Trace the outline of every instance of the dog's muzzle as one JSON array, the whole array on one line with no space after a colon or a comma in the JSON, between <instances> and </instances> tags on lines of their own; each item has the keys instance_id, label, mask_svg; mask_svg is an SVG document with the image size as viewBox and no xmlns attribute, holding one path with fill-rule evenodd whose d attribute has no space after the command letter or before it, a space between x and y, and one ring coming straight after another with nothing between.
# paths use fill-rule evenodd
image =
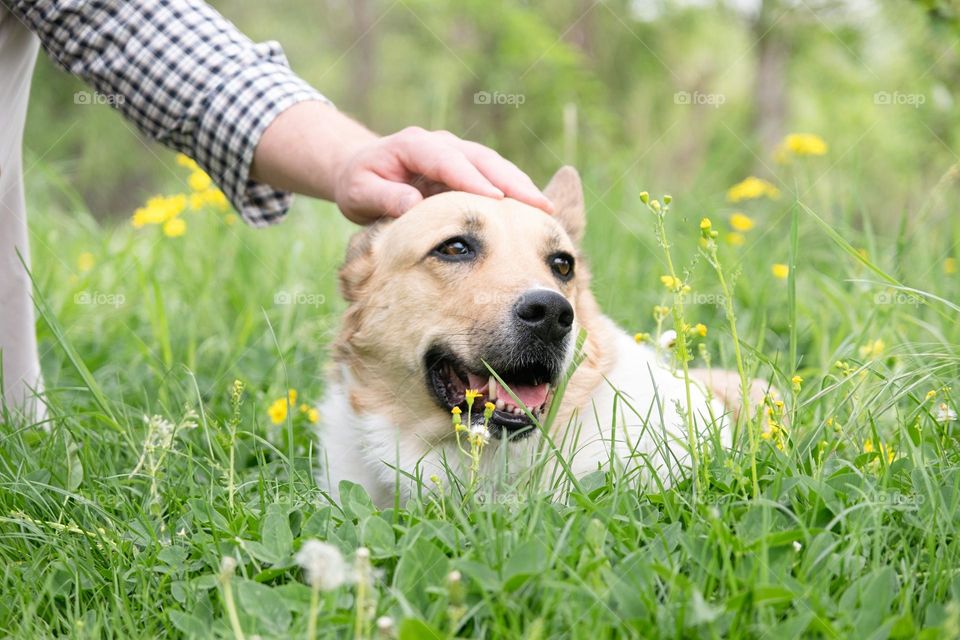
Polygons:
<instances>
[{"instance_id":1,"label":"dog's muzzle","mask_svg":"<svg viewBox=\"0 0 960 640\"><path fill-rule=\"evenodd\" d=\"M475 390L482 396L474 402L471 417L475 423L483 421L484 403L490 402L496 405L488 424L491 435L516 440L530 434L536 428L531 416L539 422L547 414L570 347L570 335L574 319L573 307L561 294L547 289L536 289L523 293L512 307L509 319L489 336L472 336L473 341L485 340L470 351L481 354L478 358L462 357L446 342L435 342L424 356L427 384L439 405L447 411L460 406L463 417L467 416L466 390Z\"/></svg>"}]
</instances>

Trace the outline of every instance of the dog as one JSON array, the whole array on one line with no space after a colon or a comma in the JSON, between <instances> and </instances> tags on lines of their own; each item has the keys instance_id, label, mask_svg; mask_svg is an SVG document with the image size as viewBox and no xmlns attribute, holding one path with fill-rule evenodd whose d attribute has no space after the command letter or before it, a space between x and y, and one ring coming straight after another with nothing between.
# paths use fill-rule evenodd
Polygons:
<instances>
[{"instance_id":1,"label":"dog","mask_svg":"<svg viewBox=\"0 0 960 640\"><path fill-rule=\"evenodd\" d=\"M556 208L552 215L511 199L496 200L461 192L447 192L431 196L399 218L364 229L352 238L340 274L340 287L348 306L332 349L325 396L320 406L321 486L336 500L342 479L362 485L377 505L392 505L397 490L408 497L419 482L429 486L465 460L452 424L452 411L459 406L464 423L469 415L465 397L468 388L481 394L470 413L474 428L484 429L484 405L489 401L496 407L487 421L481 473L491 473L506 462L516 474L531 464L546 435L562 452L571 473L578 477L608 466L639 467L648 481L669 485L678 470L690 464L688 406L699 438L718 437L729 446L730 419L739 409L739 376L731 372L695 370L689 386L656 349L639 343L601 313L590 289L590 272L579 248L586 222L581 179L573 167L562 167L543 191ZM547 434L538 427L551 411L554 415ZM750 385L754 403L762 394L762 385ZM584 335L577 364L577 335ZM558 386L572 369L559 398Z\"/></svg>"}]
</instances>

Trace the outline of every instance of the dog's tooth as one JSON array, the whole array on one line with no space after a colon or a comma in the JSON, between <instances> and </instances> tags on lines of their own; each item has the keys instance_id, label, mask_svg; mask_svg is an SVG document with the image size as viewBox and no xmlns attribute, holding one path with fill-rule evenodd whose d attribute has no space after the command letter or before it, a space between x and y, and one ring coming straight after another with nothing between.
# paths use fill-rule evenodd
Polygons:
<instances>
[{"instance_id":1,"label":"dog's tooth","mask_svg":"<svg viewBox=\"0 0 960 640\"><path fill-rule=\"evenodd\" d=\"M497 399L495 402L496 409L499 410L503 411L504 410L506 405L503 399Z\"/></svg>"},{"instance_id":2,"label":"dog's tooth","mask_svg":"<svg viewBox=\"0 0 960 640\"><path fill-rule=\"evenodd\" d=\"M517 407L515 407L513 413L516 415L523 415L523 411L521 408Z\"/></svg>"},{"instance_id":3,"label":"dog's tooth","mask_svg":"<svg viewBox=\"0 0 960 640\"><path fill-rule=\"evenodd\" d=\"M489 400L495 402L497 399L497 384L495 378L491 375L488 382L488 388Z\"/></svg>"}]
</instances>

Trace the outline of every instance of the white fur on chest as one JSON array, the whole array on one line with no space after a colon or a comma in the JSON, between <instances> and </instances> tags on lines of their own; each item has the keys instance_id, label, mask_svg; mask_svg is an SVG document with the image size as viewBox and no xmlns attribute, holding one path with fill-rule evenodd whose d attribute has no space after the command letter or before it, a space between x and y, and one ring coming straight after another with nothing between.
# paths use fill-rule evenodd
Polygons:
<instances>
[{"instance_id":1,"label":"white fur on chest","mask_svg":"<svg viewBox=\"0 0 960 640\"><path fill-rule=\"evenodd\" d=\"M640 467L642 477L649 481L655 476L668 486L688 462L687 388L683 380L657 360L654 350L637 344L619 328L612 327L616 364L584 405L579 407L569 425L555 425L552 437L575 475L580 476L611 464L627 468ZM391 505L397 487L407 496L415 483L396 469L417 475L429 486L431 475L446 476L444 461L458 473L465 472L463 456L452 440L433 447L417 435L416 427L400 429L387 415L356 415L349 402L347 387L353 383L344 371L343 383L331 384L320 407L322 422L320 429L321 470L318 475L321 486L337 499L340 480L349 480L364 486L377 505ZM485 449L482 473L500 472L507 455L511 471L520 471L534 459L540 436L536 434L517 443L504 444L495 440ZM709 400L700 385L690 383L690 402L699 439L703 439L711 423L728 433L720 402Z\"/></svg>"}]
</instances>

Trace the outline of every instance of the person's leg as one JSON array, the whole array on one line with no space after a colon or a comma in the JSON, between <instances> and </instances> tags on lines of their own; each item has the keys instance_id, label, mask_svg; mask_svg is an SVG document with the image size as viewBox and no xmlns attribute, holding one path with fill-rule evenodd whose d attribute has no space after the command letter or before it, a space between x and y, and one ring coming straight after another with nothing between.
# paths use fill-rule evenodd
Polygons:
<instances>
[{"instance_id":1,"label":"person's leg","mask_svg":"<svg viewBox=\"0 0 960 640\"><path fill-rule=\"evenodd\" d=\"M45 417L45 407L36 396L42 384L35 332L35 324L30 282L21 260L28 261L29 252L23 181L22 140L31 78L38 47L37 39L13 16L0 7L0 153L0 356L2 363L3 401L9 409L26 414L30 419L39 420Z\"/></svg>"}]
</instances>

